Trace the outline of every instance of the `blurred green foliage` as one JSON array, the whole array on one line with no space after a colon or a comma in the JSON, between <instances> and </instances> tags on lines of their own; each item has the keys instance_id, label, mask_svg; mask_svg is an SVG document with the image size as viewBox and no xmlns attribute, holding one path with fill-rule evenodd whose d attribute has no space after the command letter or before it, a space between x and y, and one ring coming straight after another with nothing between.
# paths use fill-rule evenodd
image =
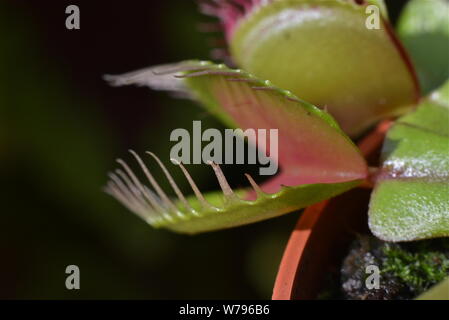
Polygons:
<instances>
[{"instance_id":1,"label":"blurred green foliage","mask_svg":"<svg viewBox=\"0 0 449 320\"><path fill-rule=\"evenodd\" d=\"M446 0L413 0L408 3L403 12L398 23L398 33L405 46L410 54L417 71L422 88L423 93L427 94L441 86L449 78L449 2Z\"/></svg>"}]
</instances>

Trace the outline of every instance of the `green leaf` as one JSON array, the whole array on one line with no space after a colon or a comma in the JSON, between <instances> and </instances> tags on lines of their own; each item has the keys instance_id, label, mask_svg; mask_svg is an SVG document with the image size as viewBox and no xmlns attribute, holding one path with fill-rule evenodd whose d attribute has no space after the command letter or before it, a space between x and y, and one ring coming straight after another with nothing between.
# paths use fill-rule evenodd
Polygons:
<instances>
[{"instance_id":1,"label":"green leaf","mask_svg":"<svg viewBox=\"0 0 449 320\"><path fill-rule=\"evenodd\" d=\"M389 131L383 149L383 163L379 177L371 199L369 215L369 224L372 231L379 238L389 241L406 241L445 236L449 236L449 101L448 97L449 81L445 86L423 101L416 111L399 119Z\"/></svg>"},{"instance_id":2,"label":"green leaf","mask_svg":"<svg viewBox=\"0 0 449 320\"><path fill-rule=\"evenodd\" d=\"M379 119L404 113L417 101L419 90L415 74L401 46L395 37L387 20L380 13L379 29L367 29L366 22L373 13L366 10L368 5L373 3L379 5L380 11L386 13L382 8L380 0L359 5L352 1L324 0L315 1L299 0L271 1L248 14L236 27L230 41L231 56L239 66L261 78L270 79L275 85L289 90L304 99L318 106L326 106L348 135L356 136Z\"/></svg>"},{"instance_id":3,"label":"green leaf","mask_svg":"<svg viewBox=\"0 0 449 320\"><path fill-rule=\"evenodd\" d=\"M449 277L448 277L440 283L436 285L418 297L417 300L449 300Z\"/></svg>"},{"instance_id":4,"label":"green leaf","mask_svg":"<svg viewBox=\"0 0 449 320\"><path fill-rule=\"evenodd\" d=\"M444 83L449 76L449 2L444 0L413 0L409 1L400 18L398 25L398 33L405 46L408 50L416 67L420 82L424 93L427 93L437 88Z\"/></svg>"},{"instance_id":5,"label":"green leaf","mask_svg":"<svg viewBox=\"0 0 449 320\"><path fill-rule=\"evenodd\" d=\"M226 228L262 220L293 211L334 196L358 185L367 175L366 164L358 149L340 129L337 124L329 114L299 99L289 92L276 88L267 81L262 81L241 70L232 70L223 65L217 65L207 62L187 61L179 64L156 67L119 76L107 77L114 85L129 84L147 85L153 88L170 90L189 95L198 100L212 113L218 116L227 123L244 129L278 129L279 149L277 160L281 167L281 173L259 187L248 177L253 189L232 191L219 167L213 164L214 171L218 179L223 192L205 194L205 202L201 198L201 194L188 198L186 204L180 196L173 206L164 199L164 195L158 194L156 206L166 209L155 213L146 206L147 191L135 181L120 190L117 180L119 176L115 176L107 191L119 199L155 227L165 227L178 232L194 233Z\"/></svg>"}]
</instances>

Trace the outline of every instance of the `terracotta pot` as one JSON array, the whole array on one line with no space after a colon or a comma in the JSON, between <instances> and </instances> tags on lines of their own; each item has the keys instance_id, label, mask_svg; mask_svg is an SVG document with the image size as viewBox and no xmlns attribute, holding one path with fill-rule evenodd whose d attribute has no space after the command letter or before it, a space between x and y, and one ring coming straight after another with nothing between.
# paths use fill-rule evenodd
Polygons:
<instances>
[{"instance_id":1,"label":"terracotta pot","mask_svg":"<svg viewBox=\"0 0 449 320\"><path fill-rule=\"evenodd\" d=\"M272 299L277 300L304 299L315 299L324 288L329 275L337 272L350 244L357 234L368 233L367 216L368 202L372 190L368 188L357 188L332 199L321 202L306 209L301 216L290 238L281 261L274 287ZM358 145L370 165L377 165L381 147L385 134L392 122L384 121L378 125L376 129L366 136Z\"/></svg>"}]
</instances>

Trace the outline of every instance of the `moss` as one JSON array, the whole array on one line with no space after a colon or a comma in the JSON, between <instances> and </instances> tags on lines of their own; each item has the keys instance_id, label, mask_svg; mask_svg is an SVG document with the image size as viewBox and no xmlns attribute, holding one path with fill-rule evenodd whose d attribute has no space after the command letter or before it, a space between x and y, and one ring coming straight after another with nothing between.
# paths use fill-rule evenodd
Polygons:
<instances>
[{"instance_id":1,"label":"moss","mask_svg":"<svg viewBox=\"0 0 449 320\"><path fill-rule=\"evenodd\" d=\"M366 268L371 265L378 266L381 270L384 256L383 250L384 243L376 238L365 236L360 236L351 246L349 253L344 260L341 269L341 288L344 298L352 300L381 300L404 299L409 299L413 297L413 293L397 278L388 273L382 274L381 279L381 284L379 289L368 289L364 283L367 277Z\"/></svg>"},{"instance_id":2,"label":"moss","mask_svg":"<svg viewBox=\"0 0 449 320\"><path fill-rule=\"evenodd\" d=\"M418 241L407 243L391 243L382 241L374 237L360 236L352 245L342 265L340 274L341 290L346 299L373 299L377 300L406 299L412 299L422 293L435 284L443 280L449 273L449 238ZM365 271L368 265L375 265L379 267L381 274L380 289L369 289L364 285L367 275Z\"/></svg>"},{"instance_id":3,"label":"moss","mask_svg":"<svg viewBox=\"0 0 449 320\"><path fill-rule=\"evenodd\" d=\"M441 281L449 274L449 251L447 248L449 243L446 239L442 240L434 240L418 242L414 248L404 248L397 244L386 243L383 249L384 257L382 265L382 274L388 273L398 278L414 292L418 294L431 287L432 285Z\"/></svg>"}]
</instances>

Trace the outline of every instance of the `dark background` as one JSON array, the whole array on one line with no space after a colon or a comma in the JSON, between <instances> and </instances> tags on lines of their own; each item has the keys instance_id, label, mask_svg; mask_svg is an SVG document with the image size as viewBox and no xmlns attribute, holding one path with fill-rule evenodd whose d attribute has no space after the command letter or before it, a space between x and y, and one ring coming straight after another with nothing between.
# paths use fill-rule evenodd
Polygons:
<instances>
[{"instance_id":1,"label":"dark background","mask_svg":"<svg viewBox=\"0 0 449 320\"><path fill-rule=\"evenodd\" d=\"M0 152L1 212L0 249L0 298L50 299L96 298L168 299L199 298L269 298L282 251L299 213L253 225L190 237L151 228L101 191L107 172L116 167L115 157L129 158L125 150L132 148L138 151L150 150L167 160L170 148L169 135L172 129L180 127L191 128L192 120L203 120L203 126L222 127L217 122L190 101L172 99L166 94L135 87L110 88L101 78L104 73L120 73L152 65L193 58L208 59L212 41L210 36L198 31L199 23L211 21L200 14L194 1L183 0L155 1L1 1L0 6ZM218 188L214 177L206 166L189 166L193 176L204 191ZM71 264L79 265L81 272L81 290L70 291L65 288L65 267ZM65 29L65 7L70 4L79 5L81 13L81 30ZM227 169L234 186L243 184L242 168ZM400 8L406 1L388 1L391 17L394 22Z\"/></svg>"}]
</instances>

